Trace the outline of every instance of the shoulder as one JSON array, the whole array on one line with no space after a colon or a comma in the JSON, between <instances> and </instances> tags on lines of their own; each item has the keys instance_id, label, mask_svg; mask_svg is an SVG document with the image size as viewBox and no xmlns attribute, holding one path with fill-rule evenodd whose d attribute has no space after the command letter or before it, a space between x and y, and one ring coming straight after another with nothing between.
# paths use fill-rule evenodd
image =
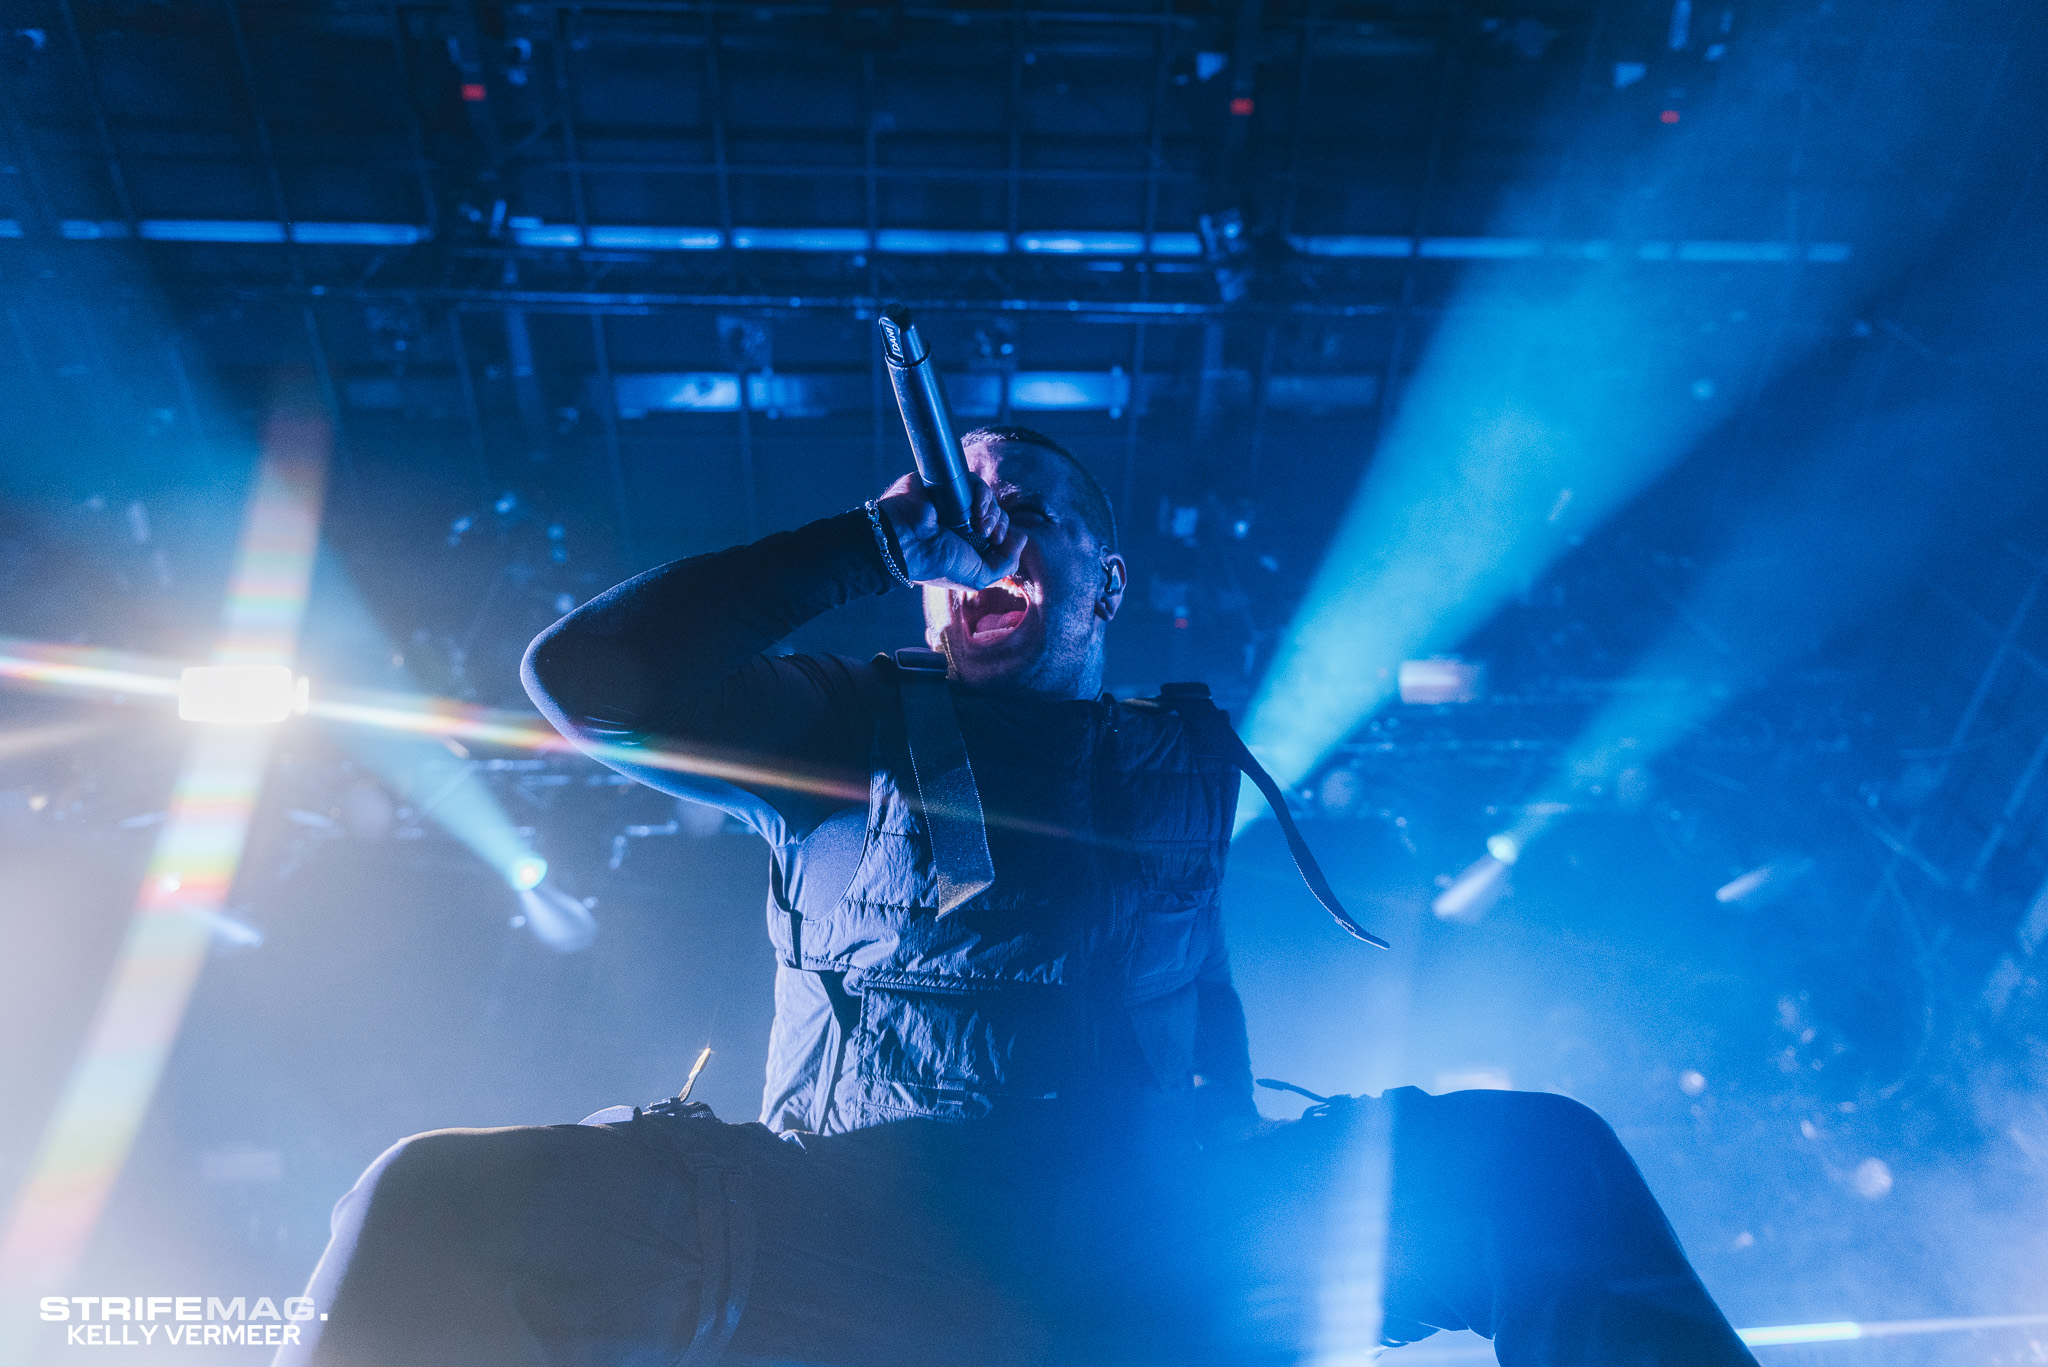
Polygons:
<instances>
[{"instance_id":1,"label":"shoulder","mask_svg":"<svg viewBox=\"0 0 2048 1367\"><path fill-rule=\"evenodd\" d=\"M1165 759L1172 755L1198 769L1235 769L1230 760L1230 718L1210 699L1206 686L1198 684L1166 684L1153 696L1117 700L1118 730L1125 738L1125 750Z\"/></svg>"},{"instance_id":2,"label":"shoulder","mask_svg":"<svg viewBox=\"0 0 2048 1367\"><path fill-rule=\"evenodd\" d=\"M1155 695L1115 700L1121 714L1167 731L1200 734L1231 730L1231 721L1228 713L1215 703L1205 683L1165 683Z\"/></svg>"}]
</instances>

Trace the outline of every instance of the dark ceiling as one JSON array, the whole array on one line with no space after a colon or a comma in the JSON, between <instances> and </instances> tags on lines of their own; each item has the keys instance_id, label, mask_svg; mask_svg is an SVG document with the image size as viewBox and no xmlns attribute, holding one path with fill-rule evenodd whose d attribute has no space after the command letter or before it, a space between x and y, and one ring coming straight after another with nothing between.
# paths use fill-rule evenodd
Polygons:
<instances>
[{"instance_id":1,"label":"dark ceiling","mask_svg":"<svg viewBox=\"0 0 2048 1367\"><path fill-rule=\"evenodd\" d=\"M260 3L22 0L5 36L7 174L0 176L0 253L16 354L0 393L23 432L85 407L101 443L185 451L254 412L278 363L310 367L342 423L345 459L363 491L445 484L472 501L512 491L564 501L629 563L773 526L792 497L806 516L861 497L904 463L877 385L867 323L878 300L908 299L926 311L964 417L1036 421L1076 443L1126 508L1256 494L1269 528L1318 541L1372 442L1378 415L1475 264L1552 288L1618 258L1682 340L1699 332L1698 287L1795 333L1835 328L1810 301L1849 268L1875 204L1938 222L1974 176L1997 174L1980 133L1996 80L1959 90L1960 117L1902 143L1887 136L1904 85L2004 62L2001 21L1954 14L1935 42L1906 11L1643 3L1030 6Z\"/></svg>"}]
</instances>

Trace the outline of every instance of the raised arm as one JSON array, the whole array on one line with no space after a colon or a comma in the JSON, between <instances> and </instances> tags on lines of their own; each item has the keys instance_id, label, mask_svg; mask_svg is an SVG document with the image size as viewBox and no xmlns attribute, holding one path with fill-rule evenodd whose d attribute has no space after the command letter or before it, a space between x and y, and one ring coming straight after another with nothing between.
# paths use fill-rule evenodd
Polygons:
<instances>
[{"instance_id":1,"label":"raised arm","mask_svg":"<svg viewBox=\"0 0 2048 1367\"><path fill-rule=\"evenodd\" d=\"M739 547L670 563L616 586L551 626L532 643L522 665L522 681L536 705L563 734L604 763L666 792L725 809L773 841L805 830L838 804L865 798L866 751L876 683L871 665L840 657L772 656L763 653L799 626L833 607L894 588L864 510L855 510Z\"/></svg>"},{"instance_id":2,"label":"raised arm","mask_svg":"<svg viewBox=\"0 0 2048 1367\"><path fill-rule=\"evenodd\" d=\"M872 666L840 657L768 657L764 652L799 626L833 607L898 586L890 562L918 582L980 588L1015 570L1024 541L984 482L975 481L974 524L992 544L985 558L943 527L915 476L907 476L880 499L874 516L863 508L722 552L670 563L609 590L540 634L522 662L522 680L536 705L560 731L601 761L663 791L718 807L740 818L773 843L805 834L832 809L866 797L867 744L880 685Z\"/></svg>"}]
</instances>

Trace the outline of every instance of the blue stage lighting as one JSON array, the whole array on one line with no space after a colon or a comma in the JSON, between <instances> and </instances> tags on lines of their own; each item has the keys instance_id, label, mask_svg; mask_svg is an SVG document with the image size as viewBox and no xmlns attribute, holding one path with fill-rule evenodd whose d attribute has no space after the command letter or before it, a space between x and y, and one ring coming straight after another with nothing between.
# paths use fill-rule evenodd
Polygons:
<instances>
[{"instance_id":1,"label":"blue stage lighting","mask_svg":"<svg viewBox=\"0 0 2048 1367\"><path fill-rule=\"evenodd\" d=\"M1432 911L1439 919L1465 923L1476 923L1508 890L1509 863L1489 854L1471 864L1433 900Z\"/></svg>"},{"instance_id":2,"label":"blue stage lighting","mask_svg":"<svg viewBox=\"0 0 2048 1367\"><path fill-rule=\"evenodd\" d=\"M597 936L597 922L583 903L552 887L538 887L520 891L519 896L525 927L546 946L561 953L573 953L588 947Z\"/></svg>"},{"instance_id":3,"label":"blue stage lighting","mask_svg":"<svg viewBox=\"0 0 2048 1367\"><path fill-rule=\"evenodd\" d=\"M186 667L178 684L178 713L181 719L216 724L247 725L274 724L306 709L303 681L295 677L287 665L242 664Z\"/></svg>"},{"instance_id":4,"label":"blue stage lighting","mask_svg":"<svg viewBox=\"0 0 2048 1367\"><path fill-rule=\"evenodd\" d=\"M536 219L513 219L509 225L513 239L520 247L577 248L584 245L581 229L572 224L546 224Z\"/></svg>"},{"instance_id":5,"label":"blue stage lighting","mask_svg":"<svg viewBox=\"0 0 2048 1367\"><path fill-rule=\"evenodd\" d=\"M1880 438L1861 437L1818 452L1786 452L1787 460L1807 462L1803 476L1732 529L1721 561L1707 572L1675 625L1635 663L1636 686L1622 690L1584 725L1538 798L1509 831L1490 840L1522 852L1560 816L1587 801L1631 807L1643 800L1649 766L1669 748L1775 672L1850 624L1911 576L1972 499L1989 498L1953 467L1913 462L1915 454L1945 444L1993 448L1994 437L1972 431L1968 412L1944 401L1893 418ZM1724 906L1760 902L1812 867L1804 859L1788 858L1727 881L1714 895ZM1872 469L1891 472L1883 481L1868 478Z\"/></svg>"},{"instance_id":6,"label":"blue stage lighting","mask_svg":"<svg viewBox=\"0 0 2048 1367\"><path fill-rule=\"evenodd\" d=\"M929 254L967 253L1004 255L1011 249L1008 234L998 231L985 231L885 228L877 231L875 249L884 253Z\"/></svg>"},{"instance_id":7,"label":"blue stage lighting","mask_svg":"<svg viewBox=\"0 0 2048 1367\"><path fill-rule=\"evenodd\" d=\"M595 248L619 250L658 250L691 251L716 250L724 245L723 233L715 228L639 226L592 226L588 233L589 244Z\"/></svg>"},{"instance_id":8,"label":"blue stage lighting","mask_svg":"<svg viewBox=\"0 0 2048 1367\"><path fill-rule=\"evenodd\" d=\"M409 245L432 238L431 229L409 224L361 222L296 222L289 227L292 241L307 244L376 246Z\"/></svg>"},{"instance_id":9,"label":"blue stage lighting","mask_svg":"<svg viewBox=\"0 0 2048 1367\"><path fill-rule=\"evenodd\" d=\"M1130 404L1131 390L1129 376L1119 368L1106 372L1019 372L1010 378L1010 406L1021 411L1100 410L1120 411Z\"/></svg>"},{"instance_id":10,"label":"blue stage lighting","mask_svg":"<svg viewBox=\"0 0 2048 1367\"><path fill-rule=\"evenodd\" d=\"M1302 238L1294 243L1305 255L1451 258L1470 261L1419 366L1385 420L1376 452L1245 718L1245 738L1283 787L1298 784L1364 719L1395 694L1400 663L1451 651L1517 591L1727 416L1691 347L1673 340L1672 317L1721 309L1723 283L1696 264L1788 270L1801 260L1843 266L1852 255L1844 244L1679 240L1651 191L1695 174L1691 124L1660 139L1664 164L1646 177L1645 192L1578 219L1567 241L1510 212L1486 236ZM1756 380L1797 359L1776 331L1720 338L1713 364ZM1856 268L1804 274L1816 318L1847 307L1876 254L1858 251ZM1727 99L1716 114L1719 130L1768 128L1775 114L1767 96L1748 94ZM1673 262L1668 287L1646 291L1631 262ZM1569 274L1539 275L1504 264L1524 257L1571 260ZM1239 826L1264 809L1255 791L1246 789Z\"/></svg>"},{"instance_id":11,"label":"blue stage lighting","mask_svg":"<svg viewBox=\"0 0 2048 1367\"><path fill-rule=\"evenodd\" d=\"M1283 786L1299 783L1360 721L1397 693L1400 665L1451 650L1505 598L1686 448L1707 420L1677 357L1623 359L1643 330L1625 290L1613 282L1588 284L1562 303L1529 299L1447 323L1388 433L1249 711L1246 738ZM1663 398L1653 405L1631 392L1646 369L1662 372L1646 387ZM1529 374L1536 356L1547 356L1539 383L1513 386L1502 377ZM1239 824L1262 808L1249 789ZM1625 387L1614 377L1628 372L1636 383Z\"/></svg>"},{"instance_id":12,"label":"blue stage lighting","mask_svg":"<svg viewBox=\"0 0 2048 1367\"><path fill-rule=\"evenodd\" d=\"M1144 236L1138 233L1097 232L1067 233L1028 232L1019 234L1016 239L1017 250L1024 253L1078 255L1141 255L1145 249Z\"/></svg>"},{"instance_id":13,"label":"blue stage lighting","mask_svg":"<svg viewBox=\"0 0 2048 1367\"><path fill-rule=\"evenodd\" d=\"M769 250L840 253L857 253L869 250L873 244L866 230L859 228L734 228L732 236L732 245L739 250Z\"/></svg>"},{"instance_id":14,"label":"blue stage lighting","mask_svg":"<svg viewBox=\"0 0 2048 1367\"><path fill-rule=\"evenodd\" d=\"M255 220L141 220L137 226L138 235L146 240L259 243L280 243L286 240L285 227L279 222Z\"/></svg>"},{"instance_id":15,"label":"blue stage lighting","mask_svg":"<svg viewBox=\"0 0 2048 1367\"><path fill-rule=\"evenodd\" d=\"M418 818L438 824L516 890L531 889L545 877L547 867L513 823L466 752L435 737L358 725L346 728L345 739L358 758L383 778ZM321 665L321 677L359 686L414 683L401 667L370 664L394 660L397 648L367 607L338 559L321 557L305 629L306 652ZM415 694L385 694L395 709L418 709L419 700Z\"/></svg>"},{"instance_id":16,"label":"blue stage lighting","mask_svg":"<svg viewBox=\"0 0 2048 1367\"><path fill-rule=\"evenodd\" d=\"M526 854L512 861L505 870L505 876L514 889L523 892L535 888L546 876L548 867L546 861L537 855Z\"/></svg>"}]
</instances>

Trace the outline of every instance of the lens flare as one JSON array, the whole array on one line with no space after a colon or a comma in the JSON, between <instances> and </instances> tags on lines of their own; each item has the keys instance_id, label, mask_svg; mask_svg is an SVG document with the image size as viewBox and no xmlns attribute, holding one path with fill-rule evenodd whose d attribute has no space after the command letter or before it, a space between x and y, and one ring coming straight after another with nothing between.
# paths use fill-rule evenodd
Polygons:
<instances>
[{"instance_id":1,"label":"lens flare","mask_svg":"<svg viewBox=\"0 0 2048 1367\"><path fill-rule=\"evenodd\" d=\"M281 722L306 708L306 680L295 677L289 666L240 664L190 667L181 672L178 685L178 716L183 720L224 725L267 725Z\"/></svg>"},{"instance_id":2,"label":"lens flare","mask_svg":"<svg viewBox=\"0 0 2048 1367\"><path fill-rule=\"evenodd\" d=\"M207 725L198 732L182 768L138 897L127 937L94 1024L43 1134L0 1246L0 1293L11 1299L65 1283L91 1236L158 1084L234 881L275 730L263 727ZM317 545L331 434L325 420L280 410L270 418L230 585L214 665L279 672L288 680ZM9 671L33 682L177 696L177 680L91 665L75 655Z\"/></svg>"}]
</instances>

